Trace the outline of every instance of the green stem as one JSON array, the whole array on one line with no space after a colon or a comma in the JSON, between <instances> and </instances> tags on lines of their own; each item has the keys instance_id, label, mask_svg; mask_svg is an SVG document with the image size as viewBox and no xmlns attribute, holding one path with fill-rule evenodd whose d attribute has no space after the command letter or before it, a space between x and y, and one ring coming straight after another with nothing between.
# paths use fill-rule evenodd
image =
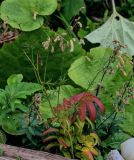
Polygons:
<instances>
[{"instance_id":1,"label":"green stem","mask_svg":"<svg viewBox=\"0 0 134 160\"><path fill-rule=\"evenodd\" d=\"M40 83L39 78L38 80L37 69L34 64L30 58L27 54L28 53L24 52L25 55L31 64L33 68L33 70L35 74L36 80L37 78L38 83Z\"/></svg>"},{"instance_id":2,"label":"green stem","mask_svg":"<svg viewBox=\"0 0 134 160\"><path fill-rule=\"evenodd\" d=\"M41 84L43 87L42 91L44 95L45 95L51 109L53 113L54 116L55 114L55 113L51 104L51 102L48 95L47 91L45 87L42 83L42 81L39 73L38 62L36 65L38 66L35 66L34 62L32 62L32 61L29 56L28 56L26 52L24 52L26 56L30 62L33 67L35 75L39 84Z\"/></svg>"},{"instance_id":3,"label":"green stem","mask_svg":"<svg viewBox=\"0 0 134 160\"><path fill-rule=\"evenodd\" d=\"M107 63L105 67L104 65L103 73L100 81L98 86L96 90L96 96L98 96L100 90L101 84L103 81L105 77L110 66L113 61L114 60L115 60L116 53L114 50L113 53L109 58L108 63Z\"/></svg>"}]
</instances>

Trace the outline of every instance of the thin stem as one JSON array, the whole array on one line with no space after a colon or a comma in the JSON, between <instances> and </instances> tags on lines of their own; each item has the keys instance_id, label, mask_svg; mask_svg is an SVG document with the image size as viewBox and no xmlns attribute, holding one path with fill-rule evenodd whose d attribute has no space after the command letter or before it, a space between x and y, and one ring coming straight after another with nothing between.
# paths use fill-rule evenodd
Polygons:
<instances>
[{"instance_id":1,"label":"thin stem","mask_svg":"<svg viewBox=\"0 0 134 160\"><path fill-rule=\"evenodd\" d=\"M116 52L114 51L113 50L113 55L110 56L107 64L104 68L104 70L100 81L98 86L96 90L96 96L98 96L100 89L102 81L103 83L104 77L105 77L110 66L113 60L114 59L115 59Z\"/></svg>"},{"instance_id":2,"label":"thin stem","mask_svg":"<svg viewBox=\"0 0 134 160\"><path fill-rule=\"evenodd\" d=\"M116 12L115 1L114 0L110 0L112 1L113 12Z\"/></svg>"},{"instance_id":3,"label":"thin stem","mask_svg":"<svg viewBox=\"0 0 134 160\"><path fill-rule=\"evenodd\" d=\"M45 67L44 74L44 81L46 84L46 75L47 71L48 63L49 51L46 55L46 60L45 65L44 69Z\"/></svg>"},{"instance_id":4,"label":"thin stem","mask_svg":"<svg viewBox=\"0 0 134 160\"><path fill-rule=\"evenodd\" d=\"M29 56L28 56L26 52L24 52L25 55L31 64L33 68L33 70L35 74L36 80L37 78L38 83L40 83L39 79L38 78L36 65L35 67L34 62L32 62L32 61Z\"/></svg>"},{"instance_id":5,"label":"thin stem","mask_svg":"<svg viewBox=\"0 0 134 160\"><path fill-rule=\"evenodd\" d=\"M24 53L30 62L33 67L35 74L36 77L39 84L41 84L43 87L42 91L44 95L45 95L51 109L54 115L55 115L55 113L51 104L51 102L48 95L47 91L45 87L42 83L42 82L39 72L38 65L37 63L37 68L34 63L33 61L32 63L32 61L29 56L28 56L26 52L24 52Z\"/></svg>"}]
</instances>

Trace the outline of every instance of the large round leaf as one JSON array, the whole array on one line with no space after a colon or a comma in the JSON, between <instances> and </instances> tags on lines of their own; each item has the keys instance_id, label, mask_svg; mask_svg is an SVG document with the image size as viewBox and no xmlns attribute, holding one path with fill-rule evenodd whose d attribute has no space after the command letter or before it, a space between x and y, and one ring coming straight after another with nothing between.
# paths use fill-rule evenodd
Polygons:
<instances>
[{"instance_id":1,"label":"large round leaf","mask_svg":"<svg viewBox=\"0 0 134 160\"><path fill-rule=\"evenodd\" d=\"M1 5L1 17L4 21L12 26L12 27L20 29L24 31L29 31L34 30L42 26L43 22L43 17L41 16L49 15L53 13L56 10L57 6L57 0L5 0Z\"/></svg>"},{"instance_id":2,"label":"large round leaf","mask_svg":"<svg viewBox=\"0 0 134 160\"><path fill-rule=\"evenodd\" d=\"M112 51L111 49L107 48L108 49L104 48L97 47L99 48L93 48L91 51L89 56L83 56L72 63L72 64L68 72L69 77L78 85L86 89L94 90L96 88L96 84L98 83L103 73L103 68L106 63L108 60L109 55L111 55Z\"/></svg>"},{"instance_id":3,"label":"large round leaf","mask_svg":"<svg viewBox=\"0 0 134 160\"><path fill-rule=\"evenodd\" d=\"M23 128L24 123L26 123L26 121L24 119L24 115L21 113L15 113L17 114L7 115L8 116L4 118L2 124L2 129L7 133L13 135L20 135L24 134L26 130Z\"/></svg>"}]
</instances>

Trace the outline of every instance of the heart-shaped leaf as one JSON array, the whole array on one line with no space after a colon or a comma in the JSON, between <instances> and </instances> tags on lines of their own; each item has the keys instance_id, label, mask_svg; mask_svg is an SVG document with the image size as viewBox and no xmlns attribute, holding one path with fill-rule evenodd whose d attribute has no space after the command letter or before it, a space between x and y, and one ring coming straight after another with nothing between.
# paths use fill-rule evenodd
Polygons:
<instances>
[{"instance_id":1,"label":"heart-shaped leaf","mask_svg":"<svg viewBox=\"0 0 134 160\"><path fill-rule=\"evenodd\" d=\"M57 7L57 0L20 0L5 0L1 5L0 13L1 15L1 19L12 26L12 27L17 28L24 31L31 31L36 29L42 26L43 24L43 16L52 14L56 9Z\"/></svg>"}]
</instances>

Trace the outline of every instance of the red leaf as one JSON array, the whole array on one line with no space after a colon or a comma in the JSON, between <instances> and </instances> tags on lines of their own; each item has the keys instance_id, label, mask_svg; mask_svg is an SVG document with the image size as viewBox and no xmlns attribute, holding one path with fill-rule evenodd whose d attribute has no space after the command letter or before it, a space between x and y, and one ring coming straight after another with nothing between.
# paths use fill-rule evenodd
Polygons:
<instances>
[{"instance_id":1,"label":"red leaf","mask_svg":"<svg viewBox=\"0 0 134 160\"><path fill-rule=\"evenodd\" d=\"M88 102L87 105L87 109L89 112L90 116L90 120L94 122L96 118L96 109L93 103L92 102Z\"/></svg>"},{"instance_id":2,"label":"red leaf","mask_svg":"<svg viewBox=\"0 0 134 160\"><path fill-rule=\"evenodd\" d=\"M69 100L65 99L63 101L63 105L65 109L67 109L71 107L71 104Z\"/></svg>"},{"instance_id":3,"label":"red leaf","mask_svg":"<svg viewBox=\"0 0 134 160\"><path fill-rule=\"evenodd\" d=\"M75 120L77 114L79 115L80 119L80 120L84 121L86 117L86 111L89 111L90 113L90 117L91 121L95 121L96 117L96 109L94 104L95 102L101 111L102 112L106 111L105 110L104 106L100 100L95 96L94 96L88 92L84 92L79 94L78 94L71 97L69 100L65 99L64 98L63 103L62 105L58 105L55 109L56 113L57 112L61 110L63 110L63 111L68 109L74 105L76 103L78 103L78 111L76 115L75 114L75 118L74 116L75 112L71 117L68 118L71 120Z\"/></svg>"},{"instance_id":4,"label":"red leaf","mask_svg":"<svg viewBox=\"0 0 134 160\"><path fill-rule=\"evenodd\" d=\"M63 103L64 107L66 108L70 106L71 105L69 100L65 99L64 98Z\"/></svg>"},{"instance_id":5,"label":"red leaf","mask_svg":"<svg viewBox=\"0 0 134 160\"><path fill-rule=\"evenodd\" d=\"M80 98L83 98L85 93L81 93L79 94L78 94L74 96L71 97L70 100L71 103L78 102L82 99Z\"/></svg>"},{"instance_id":6,"label":"red leaf","mask_svg":"<svg viewBox=\"0 0 134 160\"><path fill-rule=\"evenodd\" d=\"M50 128L43 132L44 135L46 135L53 132L58 132L58 129L54 128Z\"/></svg>"},{"instance_id":7,"label":"red leaf","mask_svg":"<svg viewBox=\"0 0 134 160\"><path fill-rule=\"evenodd\" d=\"M94 96L93 100L98 106L101 111L101 112L105 112L105 108L101 101L96 97Z\"/></svg>"},{"instance_id":8,"label":"red leaf","mask_svg":"<svg viewBox=\"0 0 134 160\"><path fill-rule=\"evenodd\" d=\"M83 104L79 106L78 111L79 116L81 121L84 121L86 117L86 104L84 102Z\"/></svg>"}]
</instances>

